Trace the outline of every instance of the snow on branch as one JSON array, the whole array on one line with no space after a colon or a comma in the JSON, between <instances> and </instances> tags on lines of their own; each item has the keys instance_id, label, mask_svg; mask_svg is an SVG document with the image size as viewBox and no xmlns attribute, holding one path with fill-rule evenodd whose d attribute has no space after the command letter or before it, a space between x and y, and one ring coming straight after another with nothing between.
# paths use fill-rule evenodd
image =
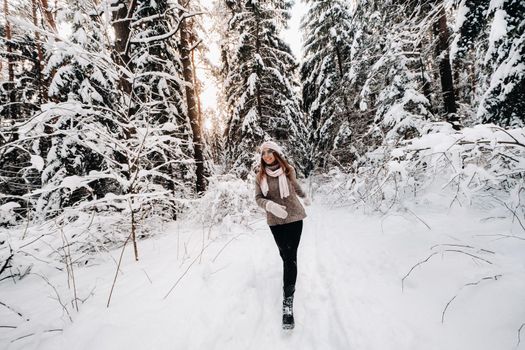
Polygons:
<instances>
[{"instance_id":1,"label":"snow on branch","mask_svg":"<svg viewBox=\"0 0 525 350\"><path fill-rule=\"evenodd\" d=\"M334 172L328 176L339 178L334 189L334 181L326 186L321 186L320 190L327 192L333 201L341 205L363 206L370 210L385 213L392 208L397 209L404 208L404 202L436 194L436 188L441 198L448 198L448 205L471 206L504 206L523 229L522 219L525 212L525 187L522 182L525 175L525 128L506 129L493 125L480 125L455 132L448 123L426 123L422 136L390 145L382 146L366 154L356 161L352 172L345 174Z\"/></svg>"}]
</instances>

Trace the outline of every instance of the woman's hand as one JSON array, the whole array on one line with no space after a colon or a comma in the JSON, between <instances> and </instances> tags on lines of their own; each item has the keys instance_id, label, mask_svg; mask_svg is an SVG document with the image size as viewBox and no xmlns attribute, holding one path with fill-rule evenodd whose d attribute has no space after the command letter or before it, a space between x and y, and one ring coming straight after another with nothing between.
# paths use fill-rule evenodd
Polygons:
<instances>
[{"instance_id":1,"label":"woman's hand","mask_svg":"<svg viewBox=\"0 0 525 350\"><path fill-rule=\"evenodd\" d=\"M266 205L266 210L270 212L274 215L282 219L286 218L288 215L287 210L286 212L286 207L278 204L272 201L268 201Z\"/></svg>"}]
</instances>

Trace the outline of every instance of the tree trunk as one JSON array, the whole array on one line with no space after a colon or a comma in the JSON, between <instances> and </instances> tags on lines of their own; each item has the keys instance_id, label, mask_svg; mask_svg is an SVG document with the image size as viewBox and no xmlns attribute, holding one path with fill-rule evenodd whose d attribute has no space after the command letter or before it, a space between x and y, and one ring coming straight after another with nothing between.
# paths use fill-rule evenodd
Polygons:
<instances>
[{"instance_id":1,"label":"tree trunk","mask_svg":"<svg viewBox=\"0 0 525 350\"><path fill-rule=\"evenodd\" d=\"M129 54L129 45L130 27L131 17L137 5L137 0L132 0L128 5L126 0L122 0L119 2L120 6L118 11L113 12L113 26L115 33L115 54L114 58L117 64L126 70L130 59ZM121 75L119 83L122 89L127 93L131 93L132 85L124 75Z\"/></svg>"},{"instance_id":2,"label":"tree trunk","mask_svg":"<svg viewBox=\"0 0 525 350\"><path fill-rule=\"evenodd\" d=\"M43 56L42 46L40 40L40 35L38 31L35 31L35 42L37 50L37 56L38 54L36 65L38 77L39 101L40 105L47 101L47 87L44 81L42 72L43 70L44 57ZM37 11L37 5L36 0L32 0L32 11L33 23L36 28L38 28Z\"/></svg>"},{"instance_id":3,"label":"tree trunk","mask_svg":"<svg viewBox=\"0 0 525 350\"><path fill-rule=\"evenodd\" d=\"M203 125L203 118L201 105L200 94L200 88L199 83L196 72L195 57L195 50L191 50L191 64L193 76L193 84L195 92L198 115L199 124L202 130ZM193 42L196 40L192 40Z\"/></svg>"},{"instance_id":4,"label":"tree trunk","mask_svg":"<svg viewBox=\"0 0 525 350\"><path fill-rule=\"evenodd\" d=\"M191 58L191 34L193 29L191 24L187 18L182 20L180 27L180 39L181 37L180 48L181 60L183 71L183 77L187 84L185 88L188 111L187 109L188 116L192 130L194 150L194 157L197 169L196 170L197 181L196 182L196 189L197 193L203 193L206 189L206 185L204 175L204 164L202 130L199 118L199 114L196 96L195 85L193 82L193 74Z\"/></svg>"},{"instance_id":5,"label":"tree trunk","mask_svg":"<svg viewBox=\"0 0 525 350\"><path fill-rule=\"evenodd\" d=\"M51 29L55 32L57 32L57 29L55 20L49 7L48 2L47 0L41 0L41 3L44 14L47 21Z\"/></svg>"},{"instance_id":6,"label":"tree trunk","mask_svg":"<svg viewBox=\"0 0 525 350\"><path fill-rule=\"evenodd\" d=\"M131 204L131 236L133 244L135 261L139 261L138 255L138 251L136 235L136 227L137 225L135 217L135 210ZM132 198L131 202L132 204L134 200Z\"/></svg>"},{"instance_id":7,"label":"tree trunk","mask_svg":"<svg viewBox=\"0 0 525 350\"><path fill-rule=\"evenodd\" d=\"M447 121L453 125L455 129L459 129L459 120L457 114L457 109L452 70L449 57L449 34L445 9L443 3L441 6L437 27L437 34L439 38L438 45L439 69L443 95L444 107L447 117Z\"/></svg>"},{"instance_id":8,"label":"tree trunk","mask_svg":"<svg viewBox=\"0 0 525 350\"><path fill-rule=\"evenodd\" d=\"M343 84L344 80L344 71L341 52L339 47L336 47L336 54L338 63L339 75L339 79L340 83L338 84ZM348 99L346 93L347 93L343 88L342 94L344 107L346 115L345 118L350 124L351 120L351 116Z\"/></svg>"},{"instance_id":9,"label":"tree trunk","mask_svg":"<svg viewBox=\"0 0 525 350\"><path fill-rule=\"evenodd\" d=\"M14 87L14 73L13 50L12 35L11 28L11 24L8 19L9 11L8 0L4 0L5 27L5 32L7 55L7 60L8 76L7 87L9 98L9 103L7 107L7 118L13 123L16 116L15 105L16 101L16 97ZM13 136L17 139L16 135L14 133Z\"/></svg>"},{"instance_id":10,"label":"tree trunk","mask_svg":"<svg viewBox=\"0 0 525 350\"><path fill-rule=\"evenodd\" d=\"M428 78L427 80L426 74L424 58L422 54L423 49L422 46L421 42L420 42L417 47L418 48L420 65L421 76L423 93L429 102L430 109L432 110L431 85L431 84Z\"/></svg>"}]
</instances>

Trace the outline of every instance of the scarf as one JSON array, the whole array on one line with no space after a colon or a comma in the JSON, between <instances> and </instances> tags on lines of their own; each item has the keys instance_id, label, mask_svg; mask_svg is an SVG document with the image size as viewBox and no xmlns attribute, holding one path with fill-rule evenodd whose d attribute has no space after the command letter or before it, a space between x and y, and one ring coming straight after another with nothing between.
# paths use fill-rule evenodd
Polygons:
<instances>
[{"instance_id":1,"label":"scarf","mask_svg":"<svg viewBox=\"0 0 525 350\"><path fill-rule=\"evenodd\" d=\"M266 175L273 177L278 177L279 182L279 186L280 196L282 199L287 197L290 195L289 190L288 183L286 175L281 167L276 168L278 169L273 170L269 167L265 167ZM264 196L266 196L269 190L268 184L266 176L263 176L260 184L261 190Z\"/></svg>"}]
</instances>

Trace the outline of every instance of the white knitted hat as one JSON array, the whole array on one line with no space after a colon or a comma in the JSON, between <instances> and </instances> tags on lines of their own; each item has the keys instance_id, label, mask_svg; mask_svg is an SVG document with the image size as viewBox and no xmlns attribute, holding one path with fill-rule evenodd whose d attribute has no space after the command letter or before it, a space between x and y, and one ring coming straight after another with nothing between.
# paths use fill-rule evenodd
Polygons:
<instances>
[{"instance_id":1,"label":"white knitted hat","mask_svg":"<svg viewBox=\"0 0 525 350\"><path fill-rule=\"evenodd\" d=\"M270 149L276 152L280 155L283 155L283 149L276 143L272 141L265 141L265 142L261 144L260 148L261 154L264 149Z\"/></svg>"}]
</instances>

